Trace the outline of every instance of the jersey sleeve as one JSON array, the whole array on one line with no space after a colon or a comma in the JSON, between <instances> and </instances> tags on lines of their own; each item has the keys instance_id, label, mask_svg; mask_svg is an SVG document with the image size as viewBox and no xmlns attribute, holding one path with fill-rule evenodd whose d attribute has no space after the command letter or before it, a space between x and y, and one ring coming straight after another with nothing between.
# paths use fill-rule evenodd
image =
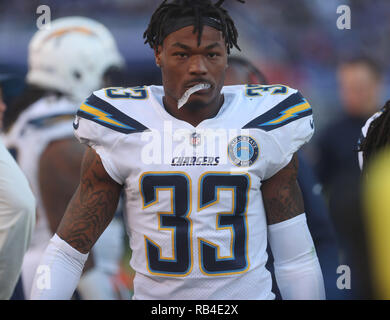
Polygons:
<instances>
[{"instance_id":1,"label":"jersey sleeve","mask_svg":"<svg viewBox=\"0 0 390 320\"><path fill-rule=\"evenodd\" d=\"M360 150L360 147L367 135L368 130L372 122L379 117L383 113L383 109L377 112L368 119L365 124L362 128L360 134L360 136L358 140L358 146ZM358 153L358 158L359 166L362 171L363 168L363 153L364 152L360 151Z\"/></svg>"},{"instance_id":2,"label":"jersey sleeve","mask_svg":"<svg viewBox=\"0 0 390 320\"><path fill-rule=\"evenodd\" d=\"M122 112L113 105L102 98L102 90L95 92L82 104L77 112L76 117L73 124L75 136L81 143L86 144L93 148L99 155L105 169L112 179L120 184L124 184L125 180L125 174L120 171L120 166L118 163L119 156L115 150L116 143L125 135L129 133L140 132L146 128Z\"/></svg>"},{"instance_id":3,"label":"jersey sleeve","mask_svg":"<svg viewBox=\"0 0 390 320\"><path fill-rule=\"evenodd\" d=\"M106 90L102 89L93 93L80 107L76 114L76 118L73 124L76 138L82 143L86 144L93 148L99 155L102 161L104 167L111 178L120 184L124 184L128 173L120 171L124 167L120 164L121 152L118 142L127 135L147 130L149 129L136 120L129 116L130 111L125 113L116 106L116 102L111 99L106 100ZM126 110L131 110L130 105Z\"/></svg>"},{"instance_id":4,"label":"jersey sleeve","mask_svg":"<svg viewBox=\"0 0 390 320\"><path fill-rule=\"evenodd\" d=\"M291 94L264 113L249 123L245 128L255 128L263 130L266 134L265 141L266 141L265 160L267 163L264 179L268 179L288 164L291 160L293 155L306 143L310 140L314 132L313 111L308 101L296 90L289 88Z\"/></svg>"},{"instance_id":5,"label":"jersey sleeve","mask_svg":"<svg viewBox=\"0 0 390 320\"><path fill-rule=\"evenodd\" d=\"M76 118L73 124L75 128L74 133L76 137L80 142L89 146L93 148L100 157L103 165L106 171L110 176L114 180L119 184L123 184L124 182L120 174L118 169L116 167L111 155L111 146L115 144L116 138L109 134L108 130L89 120L76 115Z\"/></svg>"}]
</instances>

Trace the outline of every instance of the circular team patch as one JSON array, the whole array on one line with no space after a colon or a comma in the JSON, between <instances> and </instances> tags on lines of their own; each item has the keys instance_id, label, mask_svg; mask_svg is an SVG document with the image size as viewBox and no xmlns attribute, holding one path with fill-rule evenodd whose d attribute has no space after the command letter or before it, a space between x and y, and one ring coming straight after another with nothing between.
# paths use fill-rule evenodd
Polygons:
<instances>
[{"instance_id":1,"label":"circular team patch","mask_svg":"<svg viewBox=\"0 0 390 320\"><path fill-rule=\"evenodd\" d=\"M257 160L259 154L259 150L257 142L252 138L248 136L238 136L231 140L228 146L228 155L233 164L237 166L241 166L245 167L250 166Z\"/></svg>"}]
</instances>

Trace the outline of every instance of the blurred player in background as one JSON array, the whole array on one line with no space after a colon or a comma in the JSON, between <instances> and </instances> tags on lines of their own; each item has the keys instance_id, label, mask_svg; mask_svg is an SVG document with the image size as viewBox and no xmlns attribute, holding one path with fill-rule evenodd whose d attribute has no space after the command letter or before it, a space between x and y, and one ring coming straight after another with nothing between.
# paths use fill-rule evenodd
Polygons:
<instances>
[{"instance_id":1,"label":"blurred player in background","mask_svg":"<svg viewBox=\"0 0 390 320\"><path fill-rule=\"evenodd\" d=\"M358 157L359 163L360 168L362 169L367 166L371 158L375 156L379 152L390 145L390 100L385 103L385 104L381 110L375 113L368 119L364 125L361 130L361 136L359 142L359 153Z\"/></svg>"},{"instance_id":2,"label":"blurred player in background","mask_svg":"<svg viewBox=\"0 0 390 320\"><path fill-rule=\"evenodd\" d=\"M242 57L236 56L228 56L228 68L226 71L224 85L251 84L261 84L268 85L268 81L263 73L248 60Z\"/></svg>"},{"instance_id":3,"label":"blurred player in background","mask_svg":"<svg viewBox=\"0 0 390 320\"><path fill-rule=\"evenodd\" d=\"M0 142L0 300L9 299L14 289L21 271L23 257L28 248L35 223L35 216L36 210L35 203L35 199L26 178L12 157L3 144L2 139ZM0 73L0 130L3 122L3 115L6 109L6 105L3 101L2 86L2 82L6 80L6 76Z\"/></svg>"},{"instance_id":4,"label":"blurred player in background","mask_svg":"<svg viewBox=\"0 0 390 320\"><path fill-rule=\"evenodd\" d=\"M99 22L83 17L66 17L51 22L50 29L37 31L29 44L29 67L27 77L27 87L23 95L12 105L6 125L7 133L6 137L7 145L13 152L20 166L27 176L37 197L38 213L37 225L33 235L32 242L23 262L22 278L26 299L30 296L32 281L42 254L50 239L55 232L79 181L82 156L85 150L74 137L72 122L78 105L96 89L106 86L105 77L113 72L113 68L123 68L124 61L117 49L116 44L110 32ZM96 245L78 287L78 292L82 299L118 299L112 277L117 273L123 252L123 241L124 231L120 219L114 219Z\"/></svg>"},{"instance_id":5,"label":"blurred player in background","mask_svg":"<svg viewBox=\"0 0 390 320\"><path fill-rule=\"evenodd\" d=\"M352 299L364 299L370 296L370 284L368 273L364 271L368 269L369 259L362 254L368 251L359 249L365 247L367 242L365 238L364 227L362 223L362 203L360 171L357 159L357 143L362 127L368 118L377 111L380 104L381 94L383 87L382 71L375 61L366 57L358 57L341 62L338 68L338 74L343 114L324 130L319 137L318 142L318 175L324 187L325 193L328 197L330 213L336 230L341 251L341 264L350 266L351 272L351 290L344 290L346 297Z\"/></svg>"},{"instance_id":6,"label":"blurred player in background","mask_svg":"<svg viewBox=\"0 0 390 320\"><path fill-rule=\"evenodd\" d=\"M362 171L364 203L364 214L363 219L368 242L368 246L360 249L361 251L368 250L366 254L370 259L370 264L369 269L365 271L370 274L371 279L373 299L390 299L390 240L389 236L390 224L390 203L389 199L390 181L390 100L385 103L384 107L369 118L362 129L359 141L359 164Z\"/></svg>"},{"instance_id":7,"label":"blurred player in background","mask_svg":"<svg viewBox=\"0 0 390 320\"><path fill-rule=\"evenodd\" d=\"M312 168L306 159L302 151L298 151L299 167L297 179L301 189L307 216L307 222L314 241L324 278L327 299L339 299L343 297L342 293L336 286L337 281L338 251L334 230L323 195L316 190L320 184ZM259 84L268 85L268 81L263 73L248 60L242 57L234 56L229 56L228 61L229 68L226 70L225 85L250 84ZM280 293L276 285L272 264L273 262L272 252L268 248L267 251L270 257L267 267L272 272L274 283L273 292L276 293L276 297L280 299Z\"/></svg>"},{"instance_id":8,"label":"blurred player in background","mask_svg":"<svg viewBox=\"0 0 390 320\"><path fill-rule=\"evenodd\" d=\"M267 259L267 236L274 255L276 276L283 299L325 299L322 274L312 239L307 227L302 198L296 179L298 162L295 153L313 134L311 107L298 91L284 86L223 86L229 50L237 46L237 32L233 20L222 6L224 0L163 1L154 13L144 36L155 53L156 64L161 67L163 86L105 89L94 92L80 108L74 123L75 132L80 141L89 145L84 158L80 185L70 203L58 229L45 252L42 264L51 263L51 289L42 289L37 286L39 275L35 277L32 299L67 299L73 294L89 252L112 218L121 190L125 190L127 211L126 224L132 251L131 265L136 272L134 283L134 299L273 299L271 276L265 267ZM210 132L229 132L236 132L228 141L217 137L213 141L222 147L216 150L207 144ZM162 157L149 163L145 148ZM164 143L148 144L144 139L148 137ZM183 132L181 142L173 137Z\"/></svg>"}]
</instances>

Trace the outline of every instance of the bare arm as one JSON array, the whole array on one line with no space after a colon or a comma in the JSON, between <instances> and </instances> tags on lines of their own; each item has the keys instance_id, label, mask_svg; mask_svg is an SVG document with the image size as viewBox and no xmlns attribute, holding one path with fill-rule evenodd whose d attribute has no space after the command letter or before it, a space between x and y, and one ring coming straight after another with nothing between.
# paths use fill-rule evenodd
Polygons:
<instances>
[{"instance_id":1,"label":"bare arm","mask_svg":"<svg viewBox=\"0 0 390 320\"><path fill-rule=\"evenodd\" d=\"M84 156L81 172L81 178L80 183L71 201L68 206L60 224L57 230L57 235L81 253L88 253L94 244L113 218L119 199L122 187L107 174L98 155L92 148L88 148Z\"/></svg>"},{"instance_id":2,"label":"bare arm","mask_svg":"<svg viewBox=\"0 0 390 320\"><path fill-rule=\"evenodd\" d=\"M298 167L298 160L296 154L295 154L289 164L269 179L263 182L261 189L267 218L268 225L275 224L292 218L304 212L304 204L300 188L297 181Z\"/></svg>"},{"instance_id":3,"label":"bare arm","mask_svg":"<svg viewBox=\"0 0 390 320\"><path fill-rule=\"evenodd\" d=\"M44 205L51 232L55 233L63 216L68 204L76 190L80 180L80 173L82 160L86 147L73 138L63 139L51 143L42 154L39 165L39 181L41 197Z\"/></svg>"}]
</instances>

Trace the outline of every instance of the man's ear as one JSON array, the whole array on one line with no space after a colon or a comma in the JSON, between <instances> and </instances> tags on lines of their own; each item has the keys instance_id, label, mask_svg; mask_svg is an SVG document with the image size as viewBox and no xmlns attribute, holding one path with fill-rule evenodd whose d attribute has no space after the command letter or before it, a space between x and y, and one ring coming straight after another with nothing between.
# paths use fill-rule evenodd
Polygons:
<instances>
[{"instance_id":1,"label":"man's ear","mask_svg":"<svg viewBox=\"0 0 390 320\"><path fill-rule=\"evenodd\" d=\"M225 66L225 70L227 70L229 66L229 55L231 54L227 53L226 62Z\"/></svg>"},{"instance_id":2,"label":"man's ear","mask_svg":"<svg viewBox=\"0 0 390 320\"><path fill-rule=\"evenodd\" d=\"M160 45L156 47L154 52L155 54L155 61L157 66L160 67L161 67L161 55L162 49L161 45Z\"/></svg>"}]
</instances>

